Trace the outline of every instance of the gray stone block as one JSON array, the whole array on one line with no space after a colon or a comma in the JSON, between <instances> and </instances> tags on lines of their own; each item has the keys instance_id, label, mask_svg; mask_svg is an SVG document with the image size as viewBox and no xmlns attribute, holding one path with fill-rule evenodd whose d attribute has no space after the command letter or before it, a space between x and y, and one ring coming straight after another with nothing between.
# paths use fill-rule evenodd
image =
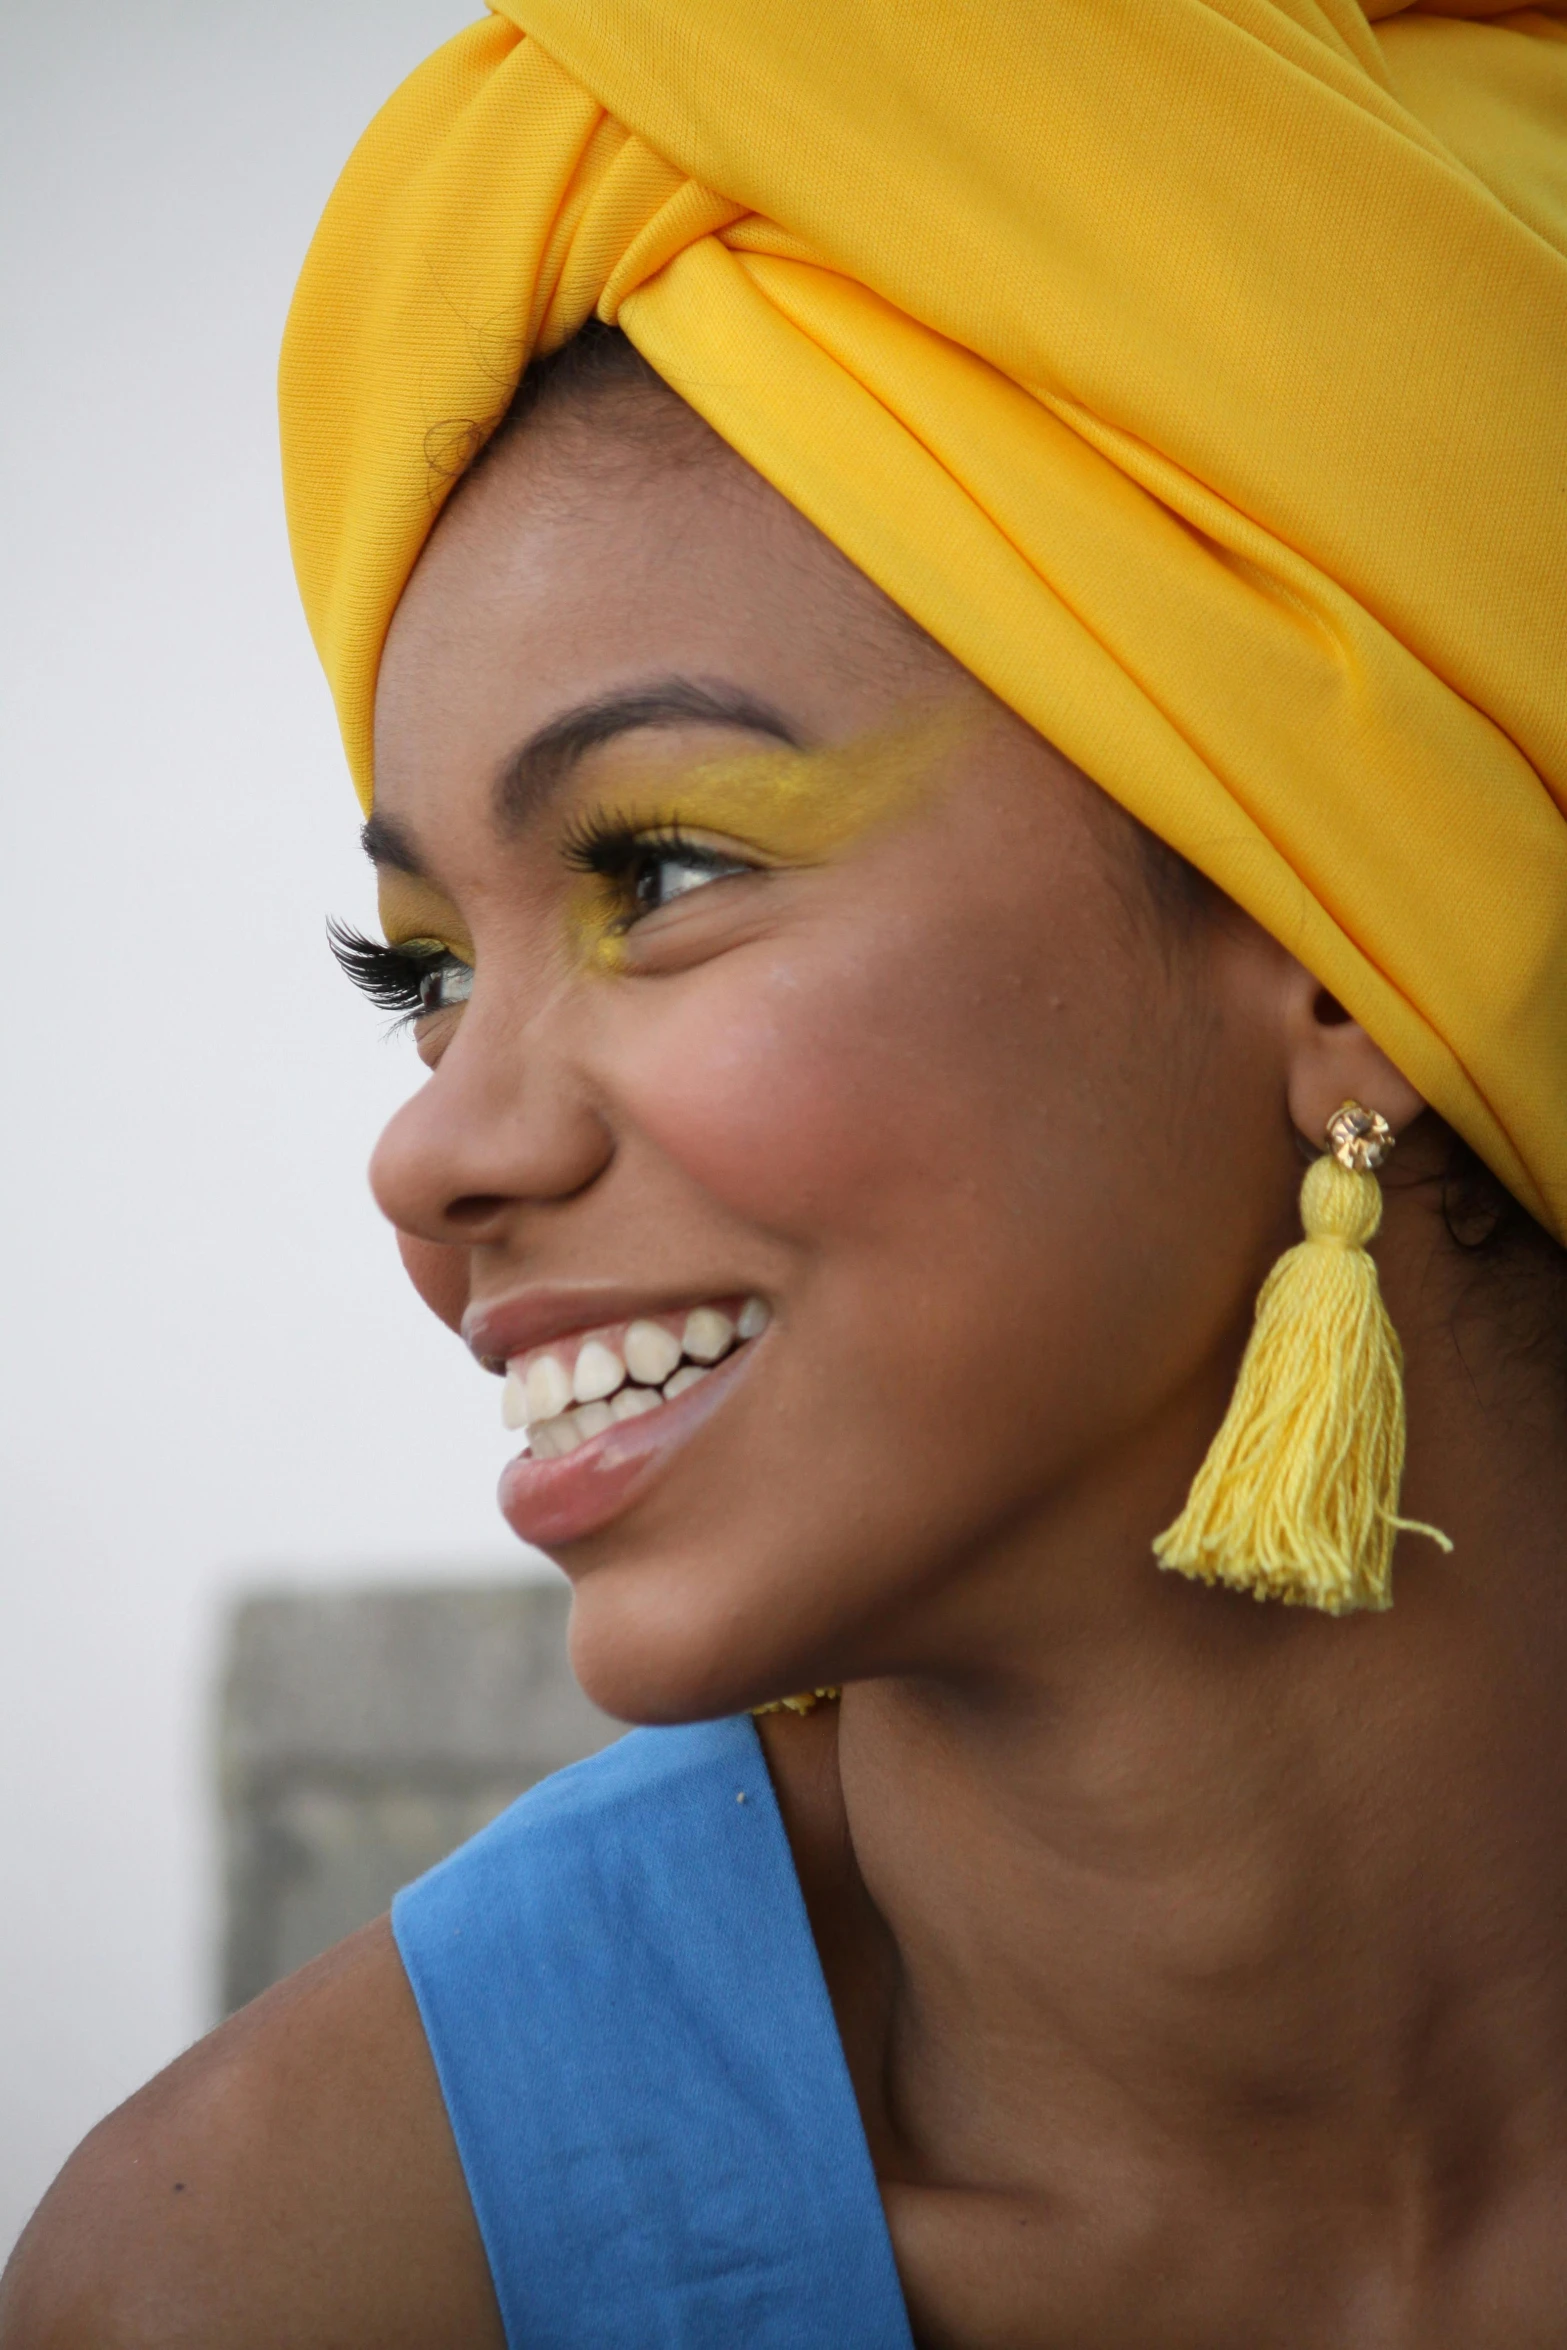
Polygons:
<instances>
[{"instance_id":1,"label":"gray stone block","mask_svg":"<svg viewBox=\"0 0 1567 2350\"><path fill-rule=\"evenodd\" d=\"M240 1603L231 1621L223 1673L219 1735L227 1894L221 2001L229 2011L386 1909L394 1892L475 1832L536 1779L607 1744L622 1728L591 1705L571 1677L564 1646L569 1596L563 1584L521 1584L509 1587L364 1590L335 1594L258 1595Z\"/></svg>"}]
</instances>

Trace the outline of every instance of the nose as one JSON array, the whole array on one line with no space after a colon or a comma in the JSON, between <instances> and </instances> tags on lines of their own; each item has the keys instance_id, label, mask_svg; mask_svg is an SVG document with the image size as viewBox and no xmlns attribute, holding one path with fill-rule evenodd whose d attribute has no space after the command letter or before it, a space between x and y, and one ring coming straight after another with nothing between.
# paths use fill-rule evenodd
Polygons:
<instances>
[{"instance_id":1,"label":"nose","mask_svg":"<svg viewBox=\"0 0 1567 2350\"><path fill-rule=\"evenodd\" d=\"M561 1202L591 1187L614 1156L611 1128L579 1070L536 1037L483 1025L475 997L466 1008L450 1044L426 1083L393 1117L377 1143L370 1165L371 1188L378 1205L399 1232L420 1240L465 1248L503 1244L513 1235L520 1212L532 1205Z\"/></svg>"}]
</instances>

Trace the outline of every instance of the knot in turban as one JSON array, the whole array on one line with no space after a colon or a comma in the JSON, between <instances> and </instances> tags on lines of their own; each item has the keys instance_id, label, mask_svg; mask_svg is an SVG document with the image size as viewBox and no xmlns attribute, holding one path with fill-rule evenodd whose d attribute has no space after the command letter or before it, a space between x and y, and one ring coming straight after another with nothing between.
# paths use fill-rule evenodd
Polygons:
<instances>
[{"instance_id":1,"label":"knot in turban","mask_svg":"<svg viewBox=\"0 0 1567 2350\"><path fill-rule=\"evenodd\" d=\"M507 0L418 69L369 128L331 199L294 300L281 370L286 479L298 576L362 798L369 804L375 676L389 620L446 492L535 352L559 345L591 314L615 322L709 424L974 674L1280 938L1332 990L1536 1214L1567 1236L1567 22L1553 12L1450 0L1441 13L1370 0L583 0L579 0Z\"/></svg>"}]
</instances>

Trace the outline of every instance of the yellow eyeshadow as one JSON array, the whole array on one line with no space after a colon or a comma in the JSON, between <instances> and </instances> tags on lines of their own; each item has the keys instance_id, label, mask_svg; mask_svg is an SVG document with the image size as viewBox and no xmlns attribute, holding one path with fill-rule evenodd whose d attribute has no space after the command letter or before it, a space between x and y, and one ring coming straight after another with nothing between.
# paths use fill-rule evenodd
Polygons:
<instances>
[{"instance_id":1,"label":"yellow eyeshadow","mask_svg":"<svg viewBox=\"0 0 1567 2350\"><path fill-rule=\"evenodd\" d=\"M465 944L449 903L429 885L412 876L386 870L378 878L378 914L384 936L390 946L408 948L438 948L469 964L473 961L471 945Z\"/></svg>"},{"instance_id":2,"label":"yellow eyeshadow","mask_svg":"<svg viewBox=\"0 0 1567 2350\"><path fill-rule=\"evenodd\" d=\"M607 973L624 969L626 959L622 912L618 903L608 903L609 885L599 876L581 876L572 892L567 915L569 937L576 957L590 969Z\"/></svg>"},{"instance_id":3,"label":"yellow eyeshadow","mask_svg":"<svg viewBox=\"0 0 1567 2350\"><path fill-rule=\"evenodd\" d=\"M605 787L617 824L633 830L675 825L686 835L720 835L776 864L822 862L930 799L939 781L944 755L962 732L966 715L947 710L850 743L811 751L784 749L740 753L681 767L662 781L644 774L623 788ZM585 874L572 894L567 921L577 951L594 969L615 970L624 964L624 902L609 877Z\"/></svg>"},{"instance_id":4,"label":"yellow eyeshadow","mask_svg":"<svg viewBox=\"0 0 1567 2350\"><path fill-rule=\"evenodd\" d=\"M686 828L724 834L779 859L811 861L848 847L875 827L912 810L933 791L941 758L957 731L955 719L945 714L842 745L804 752L782 748L702 762L679 771L676 807L663 803L664 816L676 815Z\"/></svg>"}]
</instances>

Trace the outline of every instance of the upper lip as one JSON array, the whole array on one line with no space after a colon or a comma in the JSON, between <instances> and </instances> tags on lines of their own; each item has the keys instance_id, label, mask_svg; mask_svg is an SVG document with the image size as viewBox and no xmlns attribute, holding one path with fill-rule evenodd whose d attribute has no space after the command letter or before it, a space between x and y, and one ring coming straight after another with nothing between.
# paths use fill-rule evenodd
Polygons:
<instances>
[{"instance_id":1,"label":"upper lip","mask_svg":"<svg viewBox=\"0 0 1567 2350\"><path fill-rule=\"evenodd\" d=\"M748 1294L740 1284L722 1282L653 1292L610 1284L541 1285L488 1304L471 1305L462 1318L462 1336L483 1367L492 1369L556 1339L640 1317L675 1312L711 1299Z\"/></svg>"}]
</instances>

